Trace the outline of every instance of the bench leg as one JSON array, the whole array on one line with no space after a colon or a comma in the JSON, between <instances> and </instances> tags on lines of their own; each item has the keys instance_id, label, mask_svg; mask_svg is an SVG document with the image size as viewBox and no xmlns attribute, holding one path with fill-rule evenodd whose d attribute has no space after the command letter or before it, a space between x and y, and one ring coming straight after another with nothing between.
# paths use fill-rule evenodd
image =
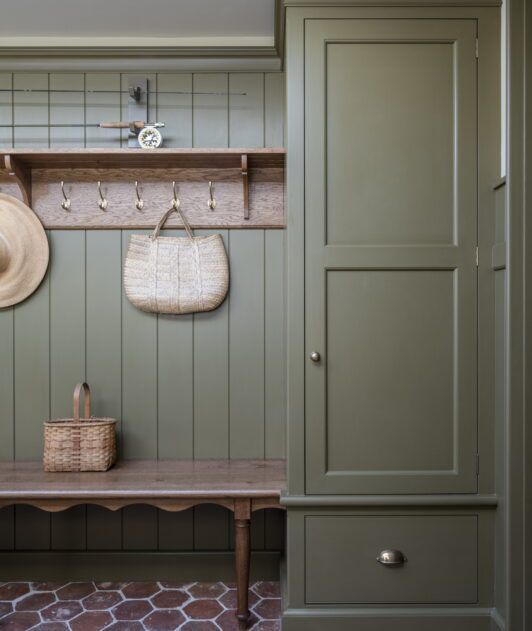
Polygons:
<instances>
[{"instance_id":1,"label":"bench leg","mask_svg":"<svg viewBox=\"0 0 532 631\"><path fill-rule=\"evenodd\" d=\"M250 567L250 536L251 504L250 500L236 500L235 503L234 523L235 527L235 551L236 571L237 593L237 609L236 616L239 622L239 628L245 631L249 619L248 598Z\"/></svg>"}]
</instances>

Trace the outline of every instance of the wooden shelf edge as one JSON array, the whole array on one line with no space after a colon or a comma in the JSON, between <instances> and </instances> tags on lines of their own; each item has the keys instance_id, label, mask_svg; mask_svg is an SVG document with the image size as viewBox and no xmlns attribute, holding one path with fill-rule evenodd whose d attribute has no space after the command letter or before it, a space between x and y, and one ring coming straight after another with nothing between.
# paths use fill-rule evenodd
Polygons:
<instances>
[{"instance_id":1,"label":"wooden shelf edge","mask_svg":"<svg viewBox=\"0 0 532 631\"><path fill-rule=\"evenodd\" d=\"M284 148L217 148L163 149L151 150L119 148L121 149L15 149L1 149L2 163L8 155L15 159L27 169L52 169L56 168L69 169L82 168L86 169L97 168L192 168L196 167L219 168L242 168L242 156L247 156L249 168L284 167L286 151Z\"/></svg>"}]
</instances>

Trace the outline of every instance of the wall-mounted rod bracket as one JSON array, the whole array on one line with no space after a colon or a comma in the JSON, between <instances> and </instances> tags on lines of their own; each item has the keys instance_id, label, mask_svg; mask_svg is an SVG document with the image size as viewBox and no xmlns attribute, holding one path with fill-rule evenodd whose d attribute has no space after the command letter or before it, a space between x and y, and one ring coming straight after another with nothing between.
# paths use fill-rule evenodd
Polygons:
<instances>
[{"instance_id":1,"label":"wall-mounted rod bracket","mask_svg":"<svg viewBox=\"0 0 532 631\"><path fill-rule=\"evenodd\" d=\"M242 153L241 160L241 164L243 187L243 203L244 219L249 221L249 194L248 171L248 156Z\"/></svg>"},{"instance_id":2,"label":"wall-mounted rod bracket","mask_svg":"<svg viewBox=\"0 0 532 631\"><path fill-rule=\"evenodd\" d=\"M140 102L141 96L141 87L139 86L134 86L130 85L128 90L130 98L134 99L136 102Z\"/></svg>"},{"instance_id":3,"label":"wall-mounted rod bracket","mask_svg":"<svg viewBox=\"0 0 532 631\"><path fill-rule=\"evenodd\" d=\"M32 176L31 169L25 167L25 165L20 160L8 154L4 156L4 168L8 174L17 184L21 192L24 203L31 207L32 201Z\"/></svg>"}]
</instances>

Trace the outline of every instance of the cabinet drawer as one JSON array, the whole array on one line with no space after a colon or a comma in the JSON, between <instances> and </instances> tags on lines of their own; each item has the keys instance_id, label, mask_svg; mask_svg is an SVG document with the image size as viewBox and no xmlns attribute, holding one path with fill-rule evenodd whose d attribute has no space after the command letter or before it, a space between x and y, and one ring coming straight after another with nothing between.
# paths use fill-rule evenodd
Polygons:
<instances>
[{"instance_id":1,"label":"cabinet drawer","mask_svg":"<svg viewBox=\"0 0 532 631\"><path fill-rule=\"evenodd\" d=\"M305 599L308 604L361 603L424 603L475 603L477 599L477 515L357 516L309 516L305 518ZM380 552L389 549L401 550L407 560L401 565L383 565L376 560Z\"/></svg>"}]
</instances>

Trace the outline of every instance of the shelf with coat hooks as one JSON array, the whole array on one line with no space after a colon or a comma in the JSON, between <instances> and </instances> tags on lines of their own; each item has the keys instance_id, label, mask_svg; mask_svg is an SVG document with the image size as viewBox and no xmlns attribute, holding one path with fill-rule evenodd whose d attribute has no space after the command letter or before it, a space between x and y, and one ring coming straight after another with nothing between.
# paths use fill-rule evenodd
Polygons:
<instances>
[{"instance_id":1,"label":"shelf with coat hooks","mask_svg":"<svg viewBox=\"0 0 532 631\"><path fill-rule=\"evenodd\" d=\"M284 186L285 148L223 149L118 149L0 149L0 191L18 197L33 209L47 229L106 229L151 228L156 224L162 213L178 200L190 223L195 228L285 228ZM181 227L179 217L173 216L166 227Z\"/></svg>"}]
</instances>

